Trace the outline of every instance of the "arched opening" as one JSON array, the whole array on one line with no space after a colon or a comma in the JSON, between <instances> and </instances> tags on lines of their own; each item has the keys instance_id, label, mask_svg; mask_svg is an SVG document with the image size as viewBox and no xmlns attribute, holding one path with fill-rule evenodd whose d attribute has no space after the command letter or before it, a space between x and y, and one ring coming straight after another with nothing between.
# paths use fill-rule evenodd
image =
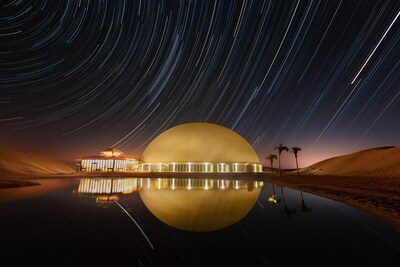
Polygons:
<instances>
[{"instance_id":1,"label":"arched opening","mask_svg":"<svg viewBox=\"0 0 400 267\"><path fill-rule=\"evenodd\" d=\"M246 172L254 172L254 168L253 165L249 164L247 165L246 166Z\"/></svg>"}]
</instances>

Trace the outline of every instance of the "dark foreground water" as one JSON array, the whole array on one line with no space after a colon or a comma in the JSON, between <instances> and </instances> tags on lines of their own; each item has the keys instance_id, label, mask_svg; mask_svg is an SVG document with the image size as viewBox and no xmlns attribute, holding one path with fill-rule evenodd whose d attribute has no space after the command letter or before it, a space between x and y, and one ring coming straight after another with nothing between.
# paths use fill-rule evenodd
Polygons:
<instances>
[{"instance_id":1,"label":"dark foreground water","mask_svg":"<svg viewBox=\"0 0 400 267\"><path fill-rule=\"evenodd\" d=\"M337 202L286 188L281 188L268 183L225 180L195 179L91 179L50 179L38 180L43 185L16 189L0 190L0 266L24 265L29 266L120 266L194 266L356 266L400 266L400 236L394 230L366 213Z\"/></svg>"}]
</instances>

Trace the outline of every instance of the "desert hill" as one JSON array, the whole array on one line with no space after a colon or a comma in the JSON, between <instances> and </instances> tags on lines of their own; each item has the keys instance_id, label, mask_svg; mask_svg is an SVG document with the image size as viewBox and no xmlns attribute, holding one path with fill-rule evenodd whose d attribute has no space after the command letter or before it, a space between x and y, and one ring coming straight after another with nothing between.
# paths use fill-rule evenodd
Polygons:
<instances>
[{"instance_id":1,"label":"desert hill","mask_svg":"<svg viewBox=\"0 0 400 267\"><path fill-rule=\"evenodd\" d=\"M393 177L400 177L400 147L381 147L361 151L345 155L327 159L300 170L301 173L307 175L327 175L350 176Z\"/></svg>"},{"instance_id":2,"label":"desert hill","mask_svg":"<svg viewBox=\"0 0 400 267\"><path fill-rule=\"evenodd\" d=\"M46 174L67 173L71 173L75 172L75 168L74 164L69 162L56 159L52 157L43 155L8 151L0 151L0 175L39 175Z\"/></svg>"}]
</instances>

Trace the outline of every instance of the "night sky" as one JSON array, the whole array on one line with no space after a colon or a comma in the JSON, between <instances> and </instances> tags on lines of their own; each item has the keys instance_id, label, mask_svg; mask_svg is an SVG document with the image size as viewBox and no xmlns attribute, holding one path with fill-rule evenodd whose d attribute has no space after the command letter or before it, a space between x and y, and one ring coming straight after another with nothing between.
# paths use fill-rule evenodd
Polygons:
<instances>
[{"instance_id":1,"label":"night sky","mask_svg":"<svg viewBox=\"0 0 400 267\"><path fill-rule=\"evenodd\" d=\"M231 128L246 138L262 159L278 143L301 146L300 162L302 166L329 157L366 148L400 144L400 1L394 1L236 1L77 1L15 1L0 2L0 149L23 151L48 154L67 159L89 154L95 154L101 149L115 145L130 155L138 157L149 142L161 132L173 126L187 122L212 122ZM293 163L287 158L287 164Z\"/></svg>"}]
</instances>

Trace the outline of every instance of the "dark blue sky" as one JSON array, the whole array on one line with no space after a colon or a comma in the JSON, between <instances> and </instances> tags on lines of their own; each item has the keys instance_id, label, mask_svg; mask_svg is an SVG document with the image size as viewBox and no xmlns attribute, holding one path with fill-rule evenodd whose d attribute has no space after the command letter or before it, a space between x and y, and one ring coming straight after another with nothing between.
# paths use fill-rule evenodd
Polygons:
<instances>
[{"instance_id":1,"label":"dark blue sky","mask_svg":"<svg viewBox=\"0 0 400 267\"><path fill-rule=\"evenodd\" d=\"M262 158L278 143L303 146L301 166L327 157L371 147L398 144L400 137L400 41L400 1L132 1L116 1L1 1L0 13L0 148L44 153L66 158L95 153L101 149L115 144L131 155L140 156L142 150L156 135L168 128L186 122L213 122L229 127L245 137Z\"/></svg>"}]
</instances>

